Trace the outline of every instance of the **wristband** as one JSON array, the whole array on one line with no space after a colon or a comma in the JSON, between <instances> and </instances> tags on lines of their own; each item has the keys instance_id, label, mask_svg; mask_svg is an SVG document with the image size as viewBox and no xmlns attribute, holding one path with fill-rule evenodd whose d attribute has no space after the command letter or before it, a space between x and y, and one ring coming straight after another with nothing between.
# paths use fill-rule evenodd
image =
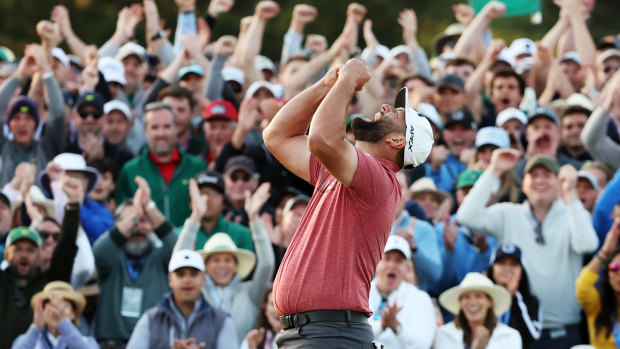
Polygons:
<instances>
[{"instance_id":1,"label":"wristband","mask_svg":"<svg viewBox=\"0 0 620 349\"><path fill-rule=\"evenodd\" d=\"M54 75L53 71L49 71L47 72L42 74L42 79L48 79L54 76Z\"/></svg>"},{"instance_id":2,"label":"wristband","mask_svg":"<svg viewBox=\"0 0 620 349\"><path fill-rule=\"evenodd\" d=\"M608 261L604 258L603 257L598 251L595 255L595 257L599 259L602 262L600 263L606 264L607 262Z\"/></svg>"},{"instance_id":3,"label":"wristband","mask_svg":"<svg viewBox=\"0 0 620 349\"><path fill-rule=\"evenodd\" d=\"M149 201L149 202L146 207L147 210L151 210L156 208L156 205L154 201L153 200Z\"/></svg>"},{"instance_id":4,"label":"wristband","mask_svg":"<svg viewBox=\"0 0 620 349\"><path fill-rule=\"evenodd\" d=\"M165 31L164 30L160 30L160 31L153 35L151 38L152 41L155 41L164 37L165 33Z\"/></svg>"}]
</instances>

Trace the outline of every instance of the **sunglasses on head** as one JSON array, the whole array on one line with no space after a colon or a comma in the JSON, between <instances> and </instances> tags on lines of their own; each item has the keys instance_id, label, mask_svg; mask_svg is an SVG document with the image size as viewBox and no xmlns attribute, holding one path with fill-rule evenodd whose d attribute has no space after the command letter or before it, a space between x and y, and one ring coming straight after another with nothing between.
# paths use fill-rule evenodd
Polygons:
<instances>
[{"instance_id":1,"label":"sunglasses on head","mask_svg":"<svg viewBox=\"0 0 620 349\"><path fill-rule=\"evenodd\" d=\"M239 180L241 180L245 182L249 181L251 178L251 176L247 174L243 174L241 175L233 174L235 175L231 175L230 178L232 182L236 182Z\"/></svg>"},{"instance_id":2,"label":"sunglasses on head","mask_svg":"<svg viewBox=\"0 0 620 349\"><path fill-rule=\"evenodd\" d=\"M59 233L55 232L42 231L38 231L38 233L42 240L46 240L48 237L52 237L55 241L57 241L59 237Z\"/></svg>"},{"instance_id":3,"label":"sunglasses on head","mask_svg":"<svg viewBox=\"0 0 620 349\"><path fill-rule=\"evenodd\" d=\"M81 110L83 111L78 111L79 116L83 119L87 118L89 115L93 116L94 119L99 119L102 115L103 114L97 111L87 111Z\"/></svg>"},{"instance_id":4,"label":"sunglasses on head","mask_svg":"<svg viewBox=\"0 0 620 349\"><path fill-rule=\"evenodd\" d=\"M614 272L618 272L620 269L620 264L616 262L613 262L608 265L610 271Z\"/></svg>"}]
</instances>

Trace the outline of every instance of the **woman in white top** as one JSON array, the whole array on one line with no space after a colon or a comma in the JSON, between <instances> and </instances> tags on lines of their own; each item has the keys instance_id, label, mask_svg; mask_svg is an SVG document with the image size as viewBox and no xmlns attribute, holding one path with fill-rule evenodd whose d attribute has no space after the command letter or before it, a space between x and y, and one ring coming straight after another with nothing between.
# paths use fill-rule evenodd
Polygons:
<instances>
[{"instance_id":1,"label":"woman in white top","mask_svg":"<svg viewBox=\"0 0 620 349\"><path fill-rule=\"evenodd\" d=\"M455 320L439 328L434 343L434 349L453 349L457 348L474 349L522 349L521 338L519 332L497 321L497 316L503 314L511 307L511 294L503 288L496 285L484 275L472 272L466 275L461 284L446 291L440 295L439 300L440 304L449 311L456 315Z\"/></svg>"}]
</instances>

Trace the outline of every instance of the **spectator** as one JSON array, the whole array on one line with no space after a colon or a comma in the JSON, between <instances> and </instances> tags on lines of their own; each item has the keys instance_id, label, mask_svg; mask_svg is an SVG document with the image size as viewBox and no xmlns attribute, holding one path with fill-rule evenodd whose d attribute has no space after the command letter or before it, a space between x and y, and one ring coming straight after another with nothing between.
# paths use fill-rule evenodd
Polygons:
<instances>
[{"instance_id":1,"label":"spectator","mask_svg":"<svg viewBox=\"0 0 620 349\"><path fill-rule=\"evenodd\" d=\"M420 290L415 286L404 280L408 268L407 261L411 259L411 249L409 243L402 237L395 235L391 235L386 244L382 258L377 267L376 277L371 283L369 305L374 314L369 320L376 339L390 348L431 348L435 331L435 313L433 304L428 294Z\"/></svg>"},{"instance_id":2,"label":"spectator","mask_svg":"<svg viewBox=\"0 0 620 349\"><path fill-rule=\"evenodd\" d=\"M520 75L511 70L499 70L494 74L490 84L490 93L489 97L492 107L487 109L486 115L483 118L483 126L491 126L496 124L496 115L506 109L511 108L519 108L525 94L526 83Z\"/></svg>"},{"instance_id":3,"label":"spectator","mask_svg":"<svg viewBox=\"0 0 620 349\"><path fill-rule=\"evenodd\" d=\"M599 186L599 191L602 192L606 187L608 183L614 176L614 171L607 165L599 161L585 161L580 170L589 173L595 177Z\"/></svg>"},{"instance_id":4,"label":"spectator","mask_svg":"<svg viewBox=\"0 0 620 349\"><path fill-rule=\"evenodd\" d=\"M248 219L247 214L244 209L246 191L254 192L258 185L258 174L253 160L246 156L241 155L230 158L226 164L223 177L224 179L227 208L226 217L229 221L248 226Z\"/></svg>"},{"instance_id":5,"label":"spectator","mask_svg":"<svg viewBox=\"0 0 620 349\"><path fill-rule=\"evenodd\" d=\"M582 270L576 282L576 294L579 302L586 313L591 344L597 348L616 348L618 343L617 332L617 312L619 301L617 296L620 292L620 249L617 248L620 234L620 218L616 218L606 237L602 247ZM596 287L599 278L599 274L603 274L600 283L600 289Z\"/></svg>"},{"instance_id":6,"label":"spectator","mask_svg":"<svg viewBox=\"0 0 620 349\"><path fill-rule=\"evenodd\" d=\"M128 136L129 132L133 125L133 116L128 106L124 102L117 100L112 100L103 105L103 122L101 130L107 144L113 145L122 150L131 151L127 146Z\"/></svg>"},{"instance_id":7,"label":"spectator","mask_svg":"<svg viewBox=\"0 0 620 349\"><path fill-rule=\"evenodd\" d=\"M454 321L440 327L435 338L434 349L450 349L460 347L482 348L495 349L521 348L521 339L518 332L498 321L497 317L507 311L511 305L510 293L500 286L494 285L491 280L479 273L467 273L463 281L458 285L442 293L439 299L441 305L457 316Z\"/></svg>"},{"instance_id":8,"label":"spectator","mask_svg":"<svg viewBox=\"0 0 620 349\"><path fill-rule=\"evenodd\" d=\"M95 320L95 336L102 346L123 346L129 338L140 316L148 309L157 305L169 287L166 279L167 267L177 236L173 228L151 199L150 189L145 179L136 176L137 189L133 198L120 203L115 215L115 226L97 240L94 246L94 251L98 282L100 292Z\"/></svg>"},{"instance_id":9,"label":"spectator","mask_svg":"<svg viewBox=\"0 0 620 349\"><path fill-rule=\"evenodd\" d=\"M485 207L484 203L488 201L498 183L501 174L512 169L518 161L521 152L511 149L497 149L493 154L490 165L463 202L457 213L457 219L466 226L481 233L494 235L500 243L513 243L528 252L523 257L523 263L531 282L533 291L540 299L543 310L543 331L540 340L532 344L531 348L563 348L582 343L578 324L580 320L579 307L574 294L574 281L578 275L584 254L591 253L599 245L590 217L578 198L576 187L578 174L572 166L563 166L560 171L556 161L545 155L540 154L530 158L526 164L523 191L528 199L522 204L498 204ZM555 261L556 268L540 268L551 259Z\"/></svg>"},{"instance_id":10,"label":"spectator","mask_svg":"<svg viewBox=\"0 0 620 349\"><path fill-rule=\"evenodd\" d=\"M8 237L8 233L11 227L12 222L11 217L12 210L11 201L4 191L0 191L0 251L4 250L6 244L6 240ZM3 255L0 255L0 260L4 259Z\"/></svg>"},{"instance_id":11,"label":"spectator","mask_svg":"<svg viewBox=\"0 0 620 349\"><path fill-rule=\"evenodd\" d=\"M34 311L34 319L27 332L21 335L16 339L11 347L13 349L46 347L50 346L50 342L54 343L55 348L89 349L100 348L94 338L82 336L77 329L77 318L85 308L86 301L83 295L74 291L70 284L62 281L52 281L45 286L42 291L33 296L30 303Z\"/></svg>"},{"instance_id":12,"label":"spectator","mask_svg":"<svg viewBox=\"0 0 620 349\"><path fill-rule=\"evenodd\" d=\"M215 160L219 157L223 147L231 140L237 121L237 111L234 105L230 102L223 100L211 101L205 108L204 113L204 119L203 129L204 135L208 143L208 149L205 155L205 159L210 168L214 166Z\"/></svg>"},{"instance_id":13,"label":"spectator","mask_svg":"<svg viewBox=\"0 0 620 349\"><path fill-rule=\"evenodd\" d=\"M174 226L180 226L190 212L187 187L189 179L199 172L205 169L204 163L198 158L184 152L176 143L176 117L170 106L159 101L145 106L145 132L148 146L143 148L140 155L126 164L120 172L116 191L115 201L119 204L136 192L137 186L132 180L139 175L144 176L150 188L153 188L152 197L157 207Z\"/></svg>"},{"instance_id":14,"label":"spectator","mask_svg":"<svg viewBox=\"0 0 620 349\"><path fill-rule=\"evenodd\" d=\"M205 244L201 251L205 264L207 282L203 286L203 292L208 302L213 306L223 310L231 316L237 333L237 338L242 338L253 328L263 294L267 286L266 280L273 274L274 258L267 233L258 215L260 209L269 197L269 184L263 184L252 197L246 194L246 210L250 218L250 226L257 253L238 247L228 234L220 232L213 234ZM192 214L181 231L175 249L193 249L196 243L196 233L198 222L209 208L210 204L209 195L202 194L204 189L198 187L199 178L196 182L192 180L190 185L192 205ZM256 264L256 268L251 280L243 281L252 271Z\"/></svg>"},{"instance_id":15,"label":"spectator","mask_svg":"<svg viewBox=\"0 0 620 349\"><path fill-rule=\"evenodd\" d=\"M41 241L37 233L25 227L18 227L10 231L4 253L5 260L9 263L9 268L0 272L0 312L12 320L5 322L3 330L0 334L0 346L8 348L16 337L26 331L32 320L33 314L32 310L28 305L28 300L37 292L41 290L48 282L57 280L66 282L70 281L73 261L77 252L75 244L79 222L79 202L82 191L81 184L78 180L71 178L64 183L63 188L67 194L68 198L60 236L50 264L50 268L46 272L42 272L37 268L38 252Z\"/></svg>"},{"instance_id":16,"label":"spectator","mask_svg":"<svg viewBox=\"0 0 620 349\"><path fill-rule=\"evenodd\" d=\"M419 179L410 186L409 190L411 194L410 198L418 203L423 209L425 214L431 221L433 223L443 220L445 214L449 214L452 202L449 194L442 190L438 189L433 181L429 178L424 177ZM446 204L450 206L447 211L439 208L446 205Z\"/></svg>"},{"instance_id":17,"label":"spectator","mask_svg":"<svg viewBox=\"0 0 620 349\"><path fill-rule=\"evenodd\" d=\"M100 174L96 185L90 193L90 198L93 200L105 205L111 213L115 211L116 206L114 200L114 194L118 180L119 170L117 165L111 159L102 159L89 163L90 167L95 168Z\"/></svg>"},{"instance_id":18,"label":"spectator","mask_svg":"<svg viewBox=\"0 0 620 349\"><path fill-rule=\"evenodd\" d=\"M256 328L249 332L241 344L240 349L248 349L257 348L273 349L277 348L275 341L275 339L281 329L281 324L273 303L273 296L272 289L270 286L266 291L262 301L257 319Z\"/></svg>"},{"instance_id":19,"label":"spectator","mask_svg":"<svg viewBox=\"0 0 620 349\"><path fill-rule=\"evenodd\" d=\"M194 110L197 103L193 96L191 91L182 87L176 86L171 86L161 90L158 95L158 100L171 106L176 116L177 139L177 143L183 150L192 155L201 156L206 149L207 145L202 130L194 128L192 121L195 115Z\"/></svg>"},{"instance_id":20,"label":"spectator","mask_svg":"<svg viewBox=\"0 0 620 349\"><path fill-rule=\"evenodd\" d=\"M514 108L507 108L502 111L497 115L496 122L496 126L501 128L508 134L510 141L510 147L518 150L523 151L524 149L523 145L521 141L521 134L523 126L527 124L527 116L521 110Z\"/></svg>"},{"instance_id":21,"label":"spectator","mask_svg":"<svg viewBox=\"0 0 620 349\"><path fill-rule=\"evenodd\" d=\"M437 81L435 99L434 104L436 107L447 127L448 115L455 111L467 107L467 101L465 91L465 85L463 80L460 76L453 74L444 75L444 76Z\"/></svg>"},{"instance_id":22,"label":"spectator","mask_svg":"<svg viewBox=\"0 0 620 349\"><path fill-rule=\"evenodd\" d=\"M521 337L524 348L528 348L530 343L540 338L542 330L542 312L537 297L532 294L529 285L529 281L522 262L522 253L520 248L513 244L499 244L493 251L490 261L491 266L487 270L488 278L498 285L503 287L510 292L512 299L511 306L506 313L502 314L498 317L498 321L518 331Z\"/></svg>"},{"instance_id":23,"label":"spectator","mask_svg":"<svg viewBox=\"0 0 620 349\"><path fill-rule=\"evenodd\" d=\"M588 98L580 94L573 94L567 99L568 107L561 115L560 119L561 139L561 145L557 152L574 160L574 166L579 169L585 160L593 160L585 149L584 145L580 137L584 127L592 111L592 105Z\"/></svg>"},{"instance_id":24,"label":"spectator","mask_svg":"<svg viewBox=\"0 0 620 349\"><path fill-rule=\"evenodd\" d=\"M607 233L611 227L615 219L620 216L620 198L617 193L620 192L620 171L617 171L615 176L609 183L596 202L593 213L593 224L599 238L599 248L601 247Z\"/></svg>"},{"instance_id":25,"label":"spectator","mask_svg":"<svg viewBox=\"0 0 620 349\"><path fill-rule=\"evenodd\" d=\"M587 172L583 171L579 171L578 174L577 190L578 196L582 203L585 209L592 215L594 208L595 204L600 192L598 181L593 175Z\"/></svg>"},{"instance_id":26,"label":"spectator","mask_svg":"<svg viewBox=\"0 0 620 349\"><path fill-rule=\"evenodd\" d=\"M162 302L157 306L150 309L142 315L135 328L127 345L126 349L151 348L169 348L171 344L175 347L191 347L192 345L203 348L213 348L218 349L239 347L233 323L226 313L210 305L201 293L201 289L205 282L205 264L199 253L192 250L180 250L173 253L168 268L168 281L172 291L165 294Z\"/></svg>"}]
</instances>

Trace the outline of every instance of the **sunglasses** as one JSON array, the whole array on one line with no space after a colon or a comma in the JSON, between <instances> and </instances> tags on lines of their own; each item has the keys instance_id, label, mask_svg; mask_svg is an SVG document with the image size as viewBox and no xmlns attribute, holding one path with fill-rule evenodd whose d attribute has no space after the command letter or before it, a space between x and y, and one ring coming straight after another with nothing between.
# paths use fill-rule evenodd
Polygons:
<instances>
[{"instance_id":1,"label":"sunglasses","mask_svg":"<svg viewBox=\"0 0 620 349\"><path fill-rule=\"evenodd\" d=\"M543 234L542 223L540 222L538 222L534 230L536 235L536 243L540 245L544 245L545 244L545 240Z\"/></svg>"},{"instance_id":2,"label":"sunglasses","mask_svg":"<svg viewBox=\"0 0 620 349\"><path fill-rule=\"evenodd\" d=\"M230 180L233 182L238 182L236 181L241 180L244 182L248 182L251 178L251 176L247 174L242 174L244 175L232 175L230 176Z\"/></svg>"},{"instance_id":3,"label":"sunglasses","mask_svg":"<svg viewBox=\"0 0 620 349\"><path fill-rule=\"evenodd\" d=\"M616 262L613 262L608 265L609 269L609 271L616 273L616 272L620 271L620 264Z\"/></svg>"},{"instance_id":4,"label":"sunglasses","mask_svg":"<svg viewBox=\"0 0 620 349\"><path fill-rule=\"evenodd\" d=\"M78 111L79 116L83 119L86 119L89 115L93 116L94 119L99 119L102 115L103 114L97 111Z\"/></svg>"},{"instance_id":5,"label":"sunglasses","mask_svg":"<svg viewBox=\"0 0 620 349\"><path fill-rule=\"evenodd\" d=\"M60 233L54 232L42 231L38 231L38 233L42 240L46 240L48 237L52 237L54 241L57 241L59 237Z\"/></svg>"},{"instance_id":6,"label":"sunglasses","mask_svg":"<svg viewBox=\"0 0 620 349\"><path fill-rule=\"evenodd\" d=\"M615 66L617 67L611 66L605 66L603 70L606 74L611 72L614 71L614 72L619 70L617 69L620 69L620 66Z\"/></svg>"}]
</instances>

